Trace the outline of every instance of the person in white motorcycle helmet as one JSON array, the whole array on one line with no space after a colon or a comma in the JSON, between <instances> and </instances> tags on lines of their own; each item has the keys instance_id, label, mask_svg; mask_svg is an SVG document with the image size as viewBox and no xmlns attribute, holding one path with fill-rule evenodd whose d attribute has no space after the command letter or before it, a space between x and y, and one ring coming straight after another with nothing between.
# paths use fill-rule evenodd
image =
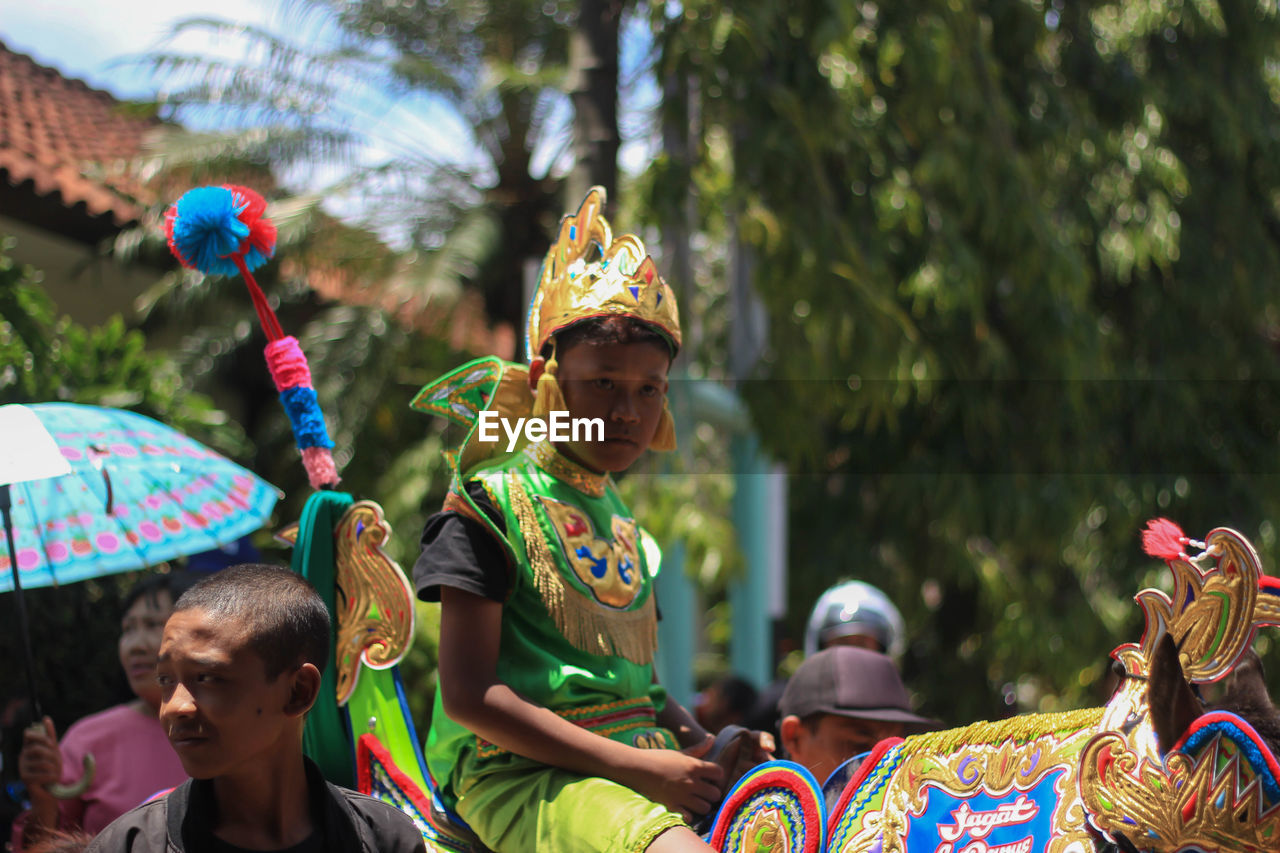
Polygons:
<instances>
[{"instance_id":1,"label":"person in white motorcycle helmet","mask_svg":"<svg viewBox=\"0 0 1280 853\"><path fill-rule=\"evenodd\" d=\"M850 645L884 653L897 660L905 649L905 627L899 611L884 593L870 584L855 580L840 583L830 588L820 596L811 613L805 634L804 651L806 658L823 649L836 645Z\"/></svg>"}]
</instances>

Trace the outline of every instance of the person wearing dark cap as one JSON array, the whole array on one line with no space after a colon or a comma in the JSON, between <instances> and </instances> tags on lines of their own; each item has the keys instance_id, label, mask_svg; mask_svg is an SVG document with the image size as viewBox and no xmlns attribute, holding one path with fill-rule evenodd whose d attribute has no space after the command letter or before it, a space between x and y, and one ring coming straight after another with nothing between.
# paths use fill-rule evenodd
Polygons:
<instances>
[{"instance_id":1,"label":"person wearing dark cap","mask_svg":"<svg viewBox=\"0 0 1280 853\"><path fill-rule=\"evenodd\" d=\"M897 608L881 590L863 581L852 580L839 583L826 590L815 603L808 620L804 638L804 656L809 657L826 648L838 645L851 646L885 653L895 659L899 659L907 647L904 621ZM780 734L777 728L780 698L786 687L787 679L780 679L767 685L759 692L755 707L743 717L742 724L749 729L767 731L779 742Z\"/></svg>"},{"instance_id":2,"label":"person wearing dark cap","mask_svg":"<svg viewBox=\"0 0 1280 853\"><path fill-rule=\"evenodd\" d=\"M876 652L849 646L833 646L806 659L790 680L779 704L781 742L792 760L806 767L821 783L847 760L868 751L884 738L904 736L938 728L938 722L912 713L908 693L891 658Z\"/></svg>"}]
</instances>

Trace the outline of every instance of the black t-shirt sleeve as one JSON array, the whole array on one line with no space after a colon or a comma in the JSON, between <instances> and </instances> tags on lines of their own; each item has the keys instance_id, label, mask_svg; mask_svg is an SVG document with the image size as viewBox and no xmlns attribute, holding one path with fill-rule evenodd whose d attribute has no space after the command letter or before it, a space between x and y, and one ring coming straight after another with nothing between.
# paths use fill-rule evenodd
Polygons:
<instances>
[{"instance_id":1,"label":"black t-shirt sleeve","mask_svg":"<svg viewBox=\"0 0 1280 853\"><path fill-rule=\"evenodd\" d=\"M484 523L455 511L445 510L430 517L424 526L420 554L412 568L418 598L431 602L440 601L440 587L447 586L460 589L497 601L504 601L510 588L511 566L504 546ZM466 485L468 495L480 510L501 530L505 530L505 521L480 482L472 481Z\"/></svg>"}]
</instances>

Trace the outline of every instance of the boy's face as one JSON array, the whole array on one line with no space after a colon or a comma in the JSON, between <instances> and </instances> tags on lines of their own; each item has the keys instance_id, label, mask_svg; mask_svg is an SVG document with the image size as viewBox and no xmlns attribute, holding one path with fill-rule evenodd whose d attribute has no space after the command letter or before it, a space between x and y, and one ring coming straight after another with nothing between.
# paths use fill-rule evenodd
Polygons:
<instances>
[{"instance_id":1,"label":"boy's face","mask_svg":"<svg viewBox=\"0 0 1280 853\"><path fill-rule=\"evenodd\" d=\"M160 720L186 772L194 778L207 779L255 769L272 760L298 727L298 721L310 705L310 700L298 711L297 673L284 672L268 680L264 660L249 647L250 633L238 620L215 617L203 609L186 609L173 614L166 623L157 666L157 674L161 692Z\"/></svg>"},{"instance_id":2,"label":"boy's face","mask_svg":"<svg viewBox=\"0 0 1280 853\"><path fill-rule=\"evenodd\" d=\"M806 767L821 784L842 764L850 758L868 751L885 738L901 736L904 728L903 723L854 718L833 714L825 714L819 717L816 727L811 728L793 715L783 719L780 732L783 743L792 759Z\"/></svg>"},{"instance_id":3,"label":"boy's face","mask_svg":"<svg viewBox=\"0 0 1280 853\"><path fill-rule=\"evenodd\" d=\"M599 473L623 471L636 461L652 441L664 408L670 354L662 345L648 342L603 344L580 342L557 353L557 377L571 418L600 418L603 422L603 441L583 441L559 443L560 449L577 462Z\"/></svg>"}]
</instances>

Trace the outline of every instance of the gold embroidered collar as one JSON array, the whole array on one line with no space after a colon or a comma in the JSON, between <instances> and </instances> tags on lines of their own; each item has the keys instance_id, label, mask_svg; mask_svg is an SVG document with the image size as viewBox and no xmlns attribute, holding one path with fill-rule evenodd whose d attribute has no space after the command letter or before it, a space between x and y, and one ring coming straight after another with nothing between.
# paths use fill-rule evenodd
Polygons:
<instances>
[{"instance_id":1,"label":"gold embroidered collar","mask_svg":"<svg viewBox=\"0 0 1280 853\"><path fill-rule=\"evenodd\" d=\"M598 498L604 496L609 475L596 473L560 454L549 440L544 440L528 445L527 452L531 459L543 470L581 492L590 496Z\"/></svg>"}]
</instances>

